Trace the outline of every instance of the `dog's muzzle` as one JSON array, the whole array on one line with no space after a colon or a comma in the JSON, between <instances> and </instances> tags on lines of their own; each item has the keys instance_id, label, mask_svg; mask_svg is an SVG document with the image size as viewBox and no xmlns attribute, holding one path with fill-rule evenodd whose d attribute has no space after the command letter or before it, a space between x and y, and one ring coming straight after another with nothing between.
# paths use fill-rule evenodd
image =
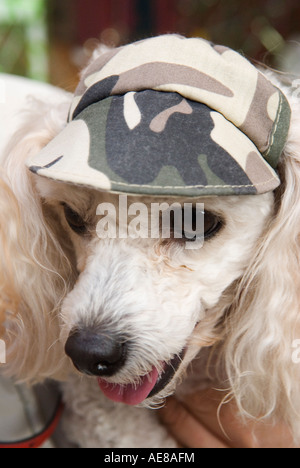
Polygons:
<instances>
[{"instance_id":1,"label":"dog's muzzle","mask_svg":"<svg viewBox=\"0 0 300 468\"><path fill-rule=\"evenodd\" d=\"M185 349L173 357L170 361L166 362L161 361L160 365L163 370L159 371L154 365L146 375L136 376L136 382L122 385L107 381L106 377L111 377L118 373L126 363L130 341L105 331L99 332L86 328L81 328L71 332L65 346L65 352L71 359L76 369L85 374L98 377L98 383L100 388L107 398L115 402L121 402L130 405L138 405L148 398L151 398L159 393L169 384L181 363L184 356Z\"/></svg>"},{"instance_id":2,"label":"dog's muzzle","mask_svg":"<svg viewBox=\"0 0 300 468\"><path fill-rule=\"evenodd\" d=\"M65 345L65 352L71 359L77 370L88 375L102 377L107 377L115 375L119 371L126 361L127 349L127 345L119 336L117 337L106 331L102 333L96 333L89 329L81 329L70 333L69 337Z\"/></svg>"}]
</instances>

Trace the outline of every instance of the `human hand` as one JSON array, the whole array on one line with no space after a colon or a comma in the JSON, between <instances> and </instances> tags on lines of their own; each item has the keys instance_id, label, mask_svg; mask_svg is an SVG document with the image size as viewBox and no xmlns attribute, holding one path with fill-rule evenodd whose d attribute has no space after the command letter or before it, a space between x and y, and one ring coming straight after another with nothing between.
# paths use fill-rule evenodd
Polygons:
<instances>
[{"instance_id":1,"label":"human hand","mask_svg":"<svg viewBox=\"0 0 300 468\"><path fill-rule=\"evenodd\" d=\"M184 402L180 402L173 397L168 399L165 407L159 410L160 418L162 422L181 447L190 448L294 448L293 439L289 428L283 424L278 424L274 425L266 422L256 422L249 419L245 424L238 416L237 408L235 404L231 402L224 404L218 413L219 406L224 397L224 393L213 389L195 393L186 397Z\"/></svg>"}]
</instances>

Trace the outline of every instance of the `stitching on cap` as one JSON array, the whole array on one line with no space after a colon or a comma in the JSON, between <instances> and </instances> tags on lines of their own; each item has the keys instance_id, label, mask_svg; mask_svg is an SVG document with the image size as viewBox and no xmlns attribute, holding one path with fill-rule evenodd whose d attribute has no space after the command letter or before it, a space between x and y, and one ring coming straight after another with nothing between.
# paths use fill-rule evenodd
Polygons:
<instances>
[{"instance_id":1,"label":"stitching on cap","mask_svg":"<svg viewBox=\"0 0 300 468\"><path fill-rule=\"evenodd\" d=\"M273 181L278 180L274 177L271 177L273 178L267 180L267 181L255 184L243 185L203 185L181 186L157 186L149 185L133 184L121 183L123 182L109 181L113 184L130 187L140 187L144 188L161 189L182 189L203 188L246 188L263 186L268 184Z\"/></svg>"},{"instance_id":2,"label":"stitching on cap","mask_svg":"<svg viewBox=\"0 0 300 468\"><path fill-rule=\"evenodd\" d=\"M215 188L243 188L258 187L266 185L273 181L278 181L277 177L273 177L264 182L256 183L258 184L240 185L202 185L180 186L156 186L152 185L130 184L111 180L103 173L99 172L99 174L102 174L107 177L108 181L112 184L127 187L136 187L156 189L175 189L186 190L196 188L208 188L206 189ZM55 176L55 174L62 175L67 175L77 177L79 174L68 172L56 171L51 168L51 174L47 175L48 177ZM81 174L80 177L86 180L90 180L90 176L86 176L83 174ZM38 172L46 171L50 171L41 167Z\"/></svg>"}]
</instances>

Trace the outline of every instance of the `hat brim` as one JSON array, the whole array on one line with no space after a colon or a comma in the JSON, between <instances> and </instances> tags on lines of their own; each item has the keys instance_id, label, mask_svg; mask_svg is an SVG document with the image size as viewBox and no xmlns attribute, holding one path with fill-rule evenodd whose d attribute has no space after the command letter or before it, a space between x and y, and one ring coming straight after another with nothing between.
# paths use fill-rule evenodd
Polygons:
<instances>
[{"instance_id":1,"label":"hat brim","mask_svg":"<svg viewBox=\"0 0 300 468\"><path fill-rule=\"evenodd\" d=\"M267 163L251 140L235 126L219 113L200 103L188 100L177 94L148 90L144 91L128 93L122 96L112 96L87 107L73 120L38 154L28 160L27 165L32 172L50 179L105 191L154 196L179 196L194 197L218 195L254 195L272 191L280 184L279 177L273 168Z\"/></svg>"}]
</instances>

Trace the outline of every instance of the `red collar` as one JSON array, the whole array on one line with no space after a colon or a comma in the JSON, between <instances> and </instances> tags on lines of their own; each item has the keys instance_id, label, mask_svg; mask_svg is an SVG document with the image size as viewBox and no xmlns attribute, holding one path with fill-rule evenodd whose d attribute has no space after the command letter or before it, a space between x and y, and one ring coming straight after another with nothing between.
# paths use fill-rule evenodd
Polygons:
<instances>
[{"instance_id":1,"label":"red collar","mask_svg":"<svg viewBox=\"0 0 300 468\"><path fill-rule=\"evenodd\" d=\"M44 442L51 437L55 430L57 426L63 411L64 407L61 401L57 406L53 416L50 421L44 429L37 434L29 438L13 442L0 442L0 448L37 448L41 447Z\"/></svg>"}]
</instances>

